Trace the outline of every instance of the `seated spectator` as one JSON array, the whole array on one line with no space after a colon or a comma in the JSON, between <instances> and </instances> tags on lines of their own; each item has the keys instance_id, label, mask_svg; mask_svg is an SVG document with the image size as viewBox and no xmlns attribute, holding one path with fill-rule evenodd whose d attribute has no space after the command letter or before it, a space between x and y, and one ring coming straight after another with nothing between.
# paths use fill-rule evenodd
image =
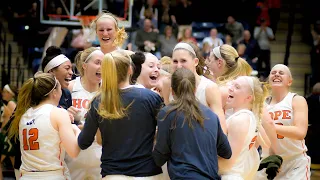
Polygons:
<instances>
[{"instance_id":1,"label":"seated spectator","mask_svg":"<svg viewBox=\"0 0 320 180\"><path fill-rule=\"evenodd\" d=\"M244 29L243 25L239 22L235 21L234 17L233 16L229 16L227 20L227 22L225 26L226 29L229 34L232 35L233 39L233 43L239 43L239 41L241 41L242 36Z\"/></svg>"},{"instance_id":2,"label":"seated spectator","mask_svg":"<svg viewBox=\"0 0 320 180\"><path fill-rule=\"evenodd\" d=\"M164 35L160 35L159 37L159 41L161 56L172 56L172 50L173 50L175 45L177 44L177 40L175 36L173 35L172 31L172 27L170 26L166 26L165 30Z\"/></svg>"},{"instance_id":3,"label":"seated spectator","mask_svg":"<svg viewBox=\"0 0 320 180\"><path fill-rule=\"evenodd\" d=\"M158 33L153 31L152 24L150 19L145 19L144 21L144 25L143 29L138 30L136 35L135 44L138 48L138 50L142 51L155 53L157 49L158 35Z\"/></svg>"},{"instance_id":4,"label":"seated spectator","mask_svg":"<svg viewBox=\"0 0 320 180\"><path fill-rule=\"evenodd\" d=\"M206 42L210 44L208 45L212 47L210 48L215 48L215 47L223 45L223 41L221 39L217 37L218 32L216 28L212 28L210 32L210 36L203 39L202 43L204 44Z\"/></svg>"},{"instance_id":5,"label":"seated spectator","mask_svg":"<svg viewBox=\"0 0 320 180\"><path fill-rule=\"evenodd\" d=\"M246 46L245 55L252 60L252 61L257 62L260 52L260 48L257 42L251 35L250 31L246 30L245 30L243 34L243 40L239 42L241 43L239 44L244 44Z\"/></svg>"},{"instance_id":6,"label":"seated spectator","mask_svg":"<svg viewBox=\"0 0 320 180\"><path fill-rule=\"evenodd\" d=\"M244 44L239 44L237 47L237 51L239 55L239 57L243 58L244 59L249 63L252 68L252 69L256 70L256 64L257 60L252 60L246 53L245 55L246 49L246 45Z\"/></svg>"},{"instance_id":7,"label":"seated spectator","mask_svg":"<svg viewBox=\"0 0 320 180\"><path fill-rule=\"evenodd\" d=\"M193 45L197 45L197 42L195 38L193 37L192 36L192 30L189 26L187 29L186 27L183 31L182 36L179 40L179 42L189 42L195 44Z\"/></svg>"},{"instance_id":8,"label":"seated spectator","mask_svg":"<svg viewBox=\"0 0 320 180\"><path fill-rule=\"evenodd\" d=\"M226 34L225 36L225 40L224 44L227 44L235 48L236 48L237 44L233 42L233 39L230 34Z\"/></svg>"},{"instance_id":9,"label":"seated spectator","mask_svg":"<svg viewBox=\"0 0 320 180\"><path fill-rule=\"evenodd\" d=\"M210 46L209 42L204 42L202 46L201 53L202 51L202 57L203 55L204 59L207 59L209 57L212 47L213 46Z\"/></svg>"}]
</instances>

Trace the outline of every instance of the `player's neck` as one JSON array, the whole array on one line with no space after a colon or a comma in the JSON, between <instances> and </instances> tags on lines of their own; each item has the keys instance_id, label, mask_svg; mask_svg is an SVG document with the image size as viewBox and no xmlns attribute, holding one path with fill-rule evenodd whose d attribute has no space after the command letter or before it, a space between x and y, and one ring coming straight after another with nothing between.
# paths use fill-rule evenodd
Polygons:
<instances>
[{"instance_id":1,"label":"player's neck","mask_svg":"<svg viewBox=\"0 0 320 180\"><path fill-rule=\"evenodd\" d=\"M98 91L99 87L99 83L93 82L95 81L90 81L86 76L82 76L84 77L81 77L80 82L81 80L81 84L85 90L91 93L94 92Z\"/></svg>"},{"instance_id":2,"label":"player's neck","mask_svg":"<svg viewBox=\"0 0 320 180\"><path fill-rule=\"evenodd\" d=\"M100 47L102 52L105 54L109 53L116 50L118 48L116 46L112 46L108 45L109 46L102 46Z\"/></svg>"},{"instance_id":3,"label":"player's neck","mask_svg":"<svg viewBox=\"0 0 320 180\"><path fill-rule=\"evenodd\" d=\"M282 101L286 96L289 92L289 90L284 90L280 91L272 91L272 102L278 103Z\"/></svg>"}]
</instances>

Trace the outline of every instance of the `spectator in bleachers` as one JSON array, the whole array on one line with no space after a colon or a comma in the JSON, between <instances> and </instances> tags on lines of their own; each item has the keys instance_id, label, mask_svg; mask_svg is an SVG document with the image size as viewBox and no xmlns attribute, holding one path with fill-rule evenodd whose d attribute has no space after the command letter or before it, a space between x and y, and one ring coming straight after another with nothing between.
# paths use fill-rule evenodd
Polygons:
<instances>
[{"instance_id":1,"label":"spectator in bleachers","mask_svg":"<svg viewBox=\"0 0 320 180\"><path fill-rule=\"evenodd\" d=\"M144 21L144 25L143 29L138 30L136 35L135 44L138 48L139 50L147 52L151 52L154 53L157 49L158 37L158 33L153 31L153 29L152 24L150 19L145 19Z\"/></svg>"},{"instance_id":2,"label":"spectator in bleachers","mask_svg":"<svg viewBox=\"0 0 320 180\"><path fill-rule=\"evenodd\" d=\"M243 40L239 42L241 43L239 44L244 44L246 46L245 55L246 56L253 62L251 63L255 63L259 60L258 59L260 52L260 48L257 42L254 38L251 37L251 35L250 31L246 30L245 30L243 34ZM251 65L250 62L249 64Z\"/></svg>"},{"instance_id":3,"label":"spectator in bleachers","mask_svg":"<svg viewBox=\"0 0 320 180\"><path fill-rule=\"evenodd\" d=\"M177 44L177 40L175 36L174 36L172 31L173 31L171 26L166 26L164 32L164 34L159 36L159 41L161 56L167 56L171 57L172 55L172 50L173 50L175 45Z\"/></svg>"},{"instance_id":4,"label":"spectator in bleachers","mask_svg":"<svg viewBox=\"0 0 320 180\"><path fill-rule=\"evenodd\" d=\"M236 48L237 44L233 42L233 39L230 34L226 34L225 36L225 40L224 44L227 44L235 48Z\"/></svg>"},{"instance_id":5,"label":"spectator in bleachers","mask_svg":"<svg viewBox=\"0 0 320 180\"><path fill-rule=\"evenodd\" d=\"M261 22L261 26L259 27L255 27L254 32L254 37L257 41L259 45L260 49L260 55L257 64L257 69L259 72L260 74L263 70L264 71L263 76L266 77L269 73L271 69L270 64L270 41L274 39L274 35L272 29L266 25L267 22L263 19L261 19L260 22ZM265 69L262 68L262 63L264 62L265 64Z\"/></svg>"},{"instance_id":6,"label":"spectator in bleachers","mask_svg":"<svg viewBox=\"0 0 320 180\"><path fill-rule=\"evenodd\" d=\"M175 36L177 36L177 32L178 33L176 29L178 29L177 25L172 22L172 16L173 14L171 6L170 8L169 0L162 0L161 3L161 8L159 8L158 26L160 32L163 33L166 26L172 26L173 30Z\"/></svg>"},{"instance_id":7,"label":"spectator in bleachers","mask_svg":"<svg viewBox=\"0 0 320 180\"><path fill-rule=\"evenodd\" d=\"M3 128L7 123L14 110L16 107L16 99L18 92L17 88L15 86L8 84L6 85L5 85L2 91L3 109L3 111L1 115L1 128Z\"/></svg>"},{"instance_id":8,"label":"spectator in bleachers","mask_svg":"<svg viewBox=\"0 0 320 180\"><path fill-rule=\"evenodd\" d=\"M186 27L188 28L183 29L181 39L180 37L179 42L185 42L194 43L192 44L197 45L197 41L196 40L192 35L192 31L191 27Z\"/></svg>"},{"instance_id":9,"label":"spectator in bleachers","mask_svg":"<svg viewBox=\"0 0 320 180\"><path fill-rule=\"evenodd\" d=\"M237 22L233 16L229 16L227 20L227 22L225 26L226 30L227 30L228 34L232 35L233 41L233 43L239 43L240 39L241 40L244 29L243 25L239 22Z\"/></svg>"},{"instance_id":10,"label":"spectator in bleachers","mask_svg":"<svg viewBox=\"0 0 320 180\"><path fill-rule=\"evenodd\" d=\"M205 58L203 59L207 59L210 55L210 51L211 53L212 46L210 46L209 42L204 42L202 45L202 50L201 48L202 56Z\"/></svg>"},{"instance_id":11,"label":"spectator in bleachers","mask_svg":"<svg viewBox=\"0 0 320 180\"><path fill-rule=\"evenodd\" d=\"M156 30L157 30L158 26L158 22L157 19L154 18L154 14L152 10L150 9L146 9L144 14L146 15L144 16L145 18L139 20L138 25L141 28L143 28L144 24L144 20L146 19L150 19L152 24L153 29Z\"/></svg>"},{"instance_id":12,"label":"spectator in bleachers","mask_svg":"<svg viewBox=\"0 0 320 180\"><path fill-rule=\"evenodd\" d=\"M179 28L178 39L182 37L184 29L192 27L191 26L191 24L193 20L193 16L191 2L187 0L181 0L179 4L177 4L177 5L173 12L175 13L171 15L171 18L174 24L178 24L179 26Z\"/></svg>"},{"instance_id":13,"label":"spectator in bleachers","mask_svg":"<svg viewBox=\"0 0 320 180\"><path fill-rule=\"evenodd\" d=\"M223 45L223 41L219 38L217 36L218 32L216 28L212 28L210 32L210 36L203 39L202 43L206 43L204 42L210 43L208 44L212 47L210 48L215 48L215 47Z\"/></svg>"},{"instance_id":14,"label":"spectator in bleachers","mask_svg":"<svg viewBox=\"0 0 320 180\"><path fill-rule=\"evenodd\" d=\"M147 0L145 5L143 6L142 7L140 13L140 20L143 20L147 18L151 18L157 20L158 20L158 10L155 5L155 0ZM149 17L149 15L145 13L149 11L153 12L152 13L152 17Z\"/></svg>"},{"instance_id":15,"label":"spectator in bleachers","mask_svg":"<svg viewBox=\"0 0 320 180\"><path fill-rule=\"evenodd\" d=\"M260 20L263 19L266 21L266 25L269 26L270 26L269 10L268 5L268 0L261 0L257 3L257 7L259 11L259 15L258 15L256 23L259 25L261 24Z\"/></svg>"},{"instance_id":16,"label":"spectator in bleachers","mask_svg":"<svg viewBox=\"0 0 320 180\"><path fill-rule=\"evenodd\" d=\"M238 44L237 49L237 53L238 51L239 57L240 57L247 61L249 65L253 68L252 69L256 70L257 69L256 66L257 61L255 59L255 61L250 58L245 52L246 52L246 48L247 49L245 44Z\"/></svg>"}]
</instances>

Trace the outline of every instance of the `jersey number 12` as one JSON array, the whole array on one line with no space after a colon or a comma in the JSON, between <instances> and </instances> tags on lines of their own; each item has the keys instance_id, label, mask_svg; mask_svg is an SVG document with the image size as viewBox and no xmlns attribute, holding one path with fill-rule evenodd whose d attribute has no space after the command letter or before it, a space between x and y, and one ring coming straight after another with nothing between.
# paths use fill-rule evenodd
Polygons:
<instances>
[{"instance_id":1,"label":"jersey number 12","mask_svg":"<svg viewBox=\"0 0 320 180\"><path fill-rule=\"evenodd\" d=\"M38 140L38 129L36 128L31 128L28 132L28 129L23 129L23 146L24 150L39 150L39 142L35 142Z\"/></svg>"}]
</instances>

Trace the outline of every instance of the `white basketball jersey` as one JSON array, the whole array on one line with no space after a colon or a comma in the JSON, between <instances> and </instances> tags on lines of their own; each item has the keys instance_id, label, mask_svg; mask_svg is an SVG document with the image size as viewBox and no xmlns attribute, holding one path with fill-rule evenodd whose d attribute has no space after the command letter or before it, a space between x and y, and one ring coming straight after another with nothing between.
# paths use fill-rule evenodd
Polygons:
<instances>
[{"instance_id":1,"label":"white basketball jersey","mask_svg":"<svg viewBox=\"0 0 320 180\"><path fill-rule=\"evenodd\" d=\"M226 120L227 126L228 127L234 117L242 113L247 113L250 117L250 121L249 130L246 138L244 144L243 148L235 163L232 167L232 168L226 171L221 170L222 177L224 175L230 175L241 176L243 179L248 180L254 179L256 173L258 169L260 161L259 154L255 146L255 143L258 135L257 126L257 120L255 116L251 111L242 109L238 111L233 114Z\"/></svg>"},{"instance_id":2,"label":"white basketball jersey","mask_svg":"<svg viewBox=\"0 0 320 180\"><path fill-rule=\"evenodd\" d=\"M85 90L82 85L80 79L80 77L78 77L74 80L75 82L71 93L72 99L72 103L73 107L80 109L82 111L77 115L76 119L80 119L80 120L84 125L85 121L85 117L88 110L88 105L89 103L96 94L98 92L91 92L91 93Z\"/></svg>"},{"instance_id":3,"label":"white basketball jersey","mask_svg":"<svg viewBox=\"0 0 320 180\"><path fill-rule=\"evenodd\" d=\"M65 170L65 165L64 160L65 152L62 146L58 131L54 129L51 123L50 119L50 115L52 110L55 106L49 104L45 104L38 108L37 109L29 108L26 112L22 117L20 121L19 128L19 134L21 154L22 164L19 171L23 174L29 172L51 172L55 171L60 172L60 170L62 175Z\"/></svg>"},{"instance_id":4,"label":"white basketball jersey","mask_svg":"<svg viewBox=\"0 0 320 180\"><path fill-rule=\"evenodd\" d=\"M289 92L282 101L274 105L268 105L267 108L269 113L275 124L286 126L293 126L293 118L294 120L293 113L292 103L293 97L297 94ZM279 155L285 160L297 155L302 154L307 151L307 148L304 140L296 140L281 136L282 135L277 135L278 140L277 141L277 152L274 153L278 155Z\"/></svg>"},{"instance_id":5,"label":"white basketball jersey","mask_svg":"<svg viewBox=\"0 0 320 180\"><path fill-rule=\"evenodd\" d=\"M208 104L206 98L206 90L207 86L214 83L215 82L213 82L205 77L204 76L200 76L200 81L196 89L196 94L195 92L196 97L199 101L201 103L206 106L208 106ZM174 99L172 95L172 94L171 92L169 99L169 101L173 101Z\"/></svg>"}]
</instances>

